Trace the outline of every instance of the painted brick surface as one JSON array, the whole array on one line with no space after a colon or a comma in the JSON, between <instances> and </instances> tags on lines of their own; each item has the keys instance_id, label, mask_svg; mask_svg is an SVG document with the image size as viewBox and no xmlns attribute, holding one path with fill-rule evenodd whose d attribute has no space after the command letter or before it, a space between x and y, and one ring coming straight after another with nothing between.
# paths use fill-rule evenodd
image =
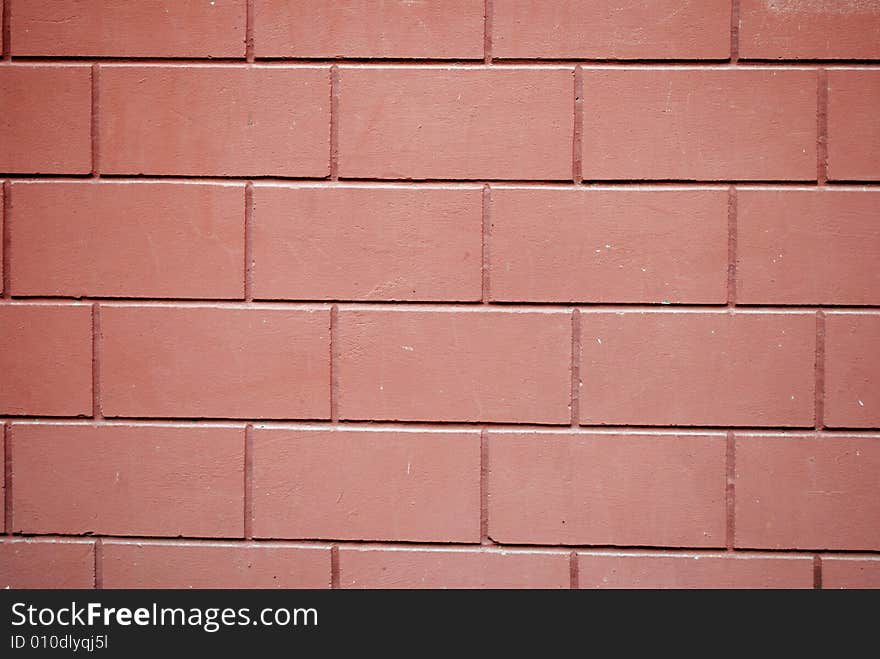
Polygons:
<instances>
[{"instance_id":1,"label":"painted brick surface","mask_svg":"<svg viewBox=\"0 0 880 659\"><path fill-rule=\"evenodd\" d=\"M94 541L21 539L3 538L0 542L0 585L4 588L22 589L45 588L68 588L86 589L94 587Z\"/></svg>"},{"instance_id":2,"label":"painted brick surface","mask_svg":"<svg viewBox=\"0 0 880 659\"><path fill-rule=\"evenodd\" d=\"M0 0L0 445L3 458L0 586L111 588L859 588L880 584L880 291L880 6L867 0L384 0Z\"/></svg>"},{"instance_id":3,"label":"painted brick surface","mask_svg":"<svg viewBox=\"0 0 880 659\"><path fill-rule=\"evenodd\" d=\"M287 58L392 58L483 59L483 26L484 2L480 0L445 0L441 2L376 2L372 0L347 0L343 2L327 2L323 0L262 0L255 4L254 31L257 57Z\"/></svg>"},{"instance_id":4,"label":"painted brick surface","mask_svg":"<svg viewBox=\"0 0 880 659\"><path fill-rule=\"evenodd\" d=\"M581 423L606 425L807 426L813 423L814 392L815 318L809 314L694 312L630 312L581 313ZM755 365L760 363L761 375L755 374Z\"/></svg>"},{"instance_id":5,"label":"painted brick surface","mask_svg":"<svg viewBox=\"0 0 880 659\"><path fill-rule=\"evenodd\" d=\"M88 305L7 305L0 305L0 334L2 341L0 352L0 371L4 385L0 391L0 408L3 414L22 415L68 416L89 415L92 411L92 314Z\"/></svg>"},{"instance_id":6,"label":"painted brick surface","mask_svg":"<svg viewBox=\"0 0 880 659\"><path fill-rule=\"evenodd\" d=\"M862 428L875 428L880 426L880 350L880 316L843 313L831 313L826 316L825 373L825 422L828 426Z\"/></svg>"},{"instance_id":7,"label":"painted brick surface","mask_svg":"<svg viewBox=\"0 0 880 659\"><path fill-rule=\"evenodd\" d=\"M569 418L571 322L567 314L544 312L509 312L377 310L341 310L338 331L339 412L342 419L471 421L561 423Z\"/></svg>"},{"instance_id":8,"label":"painted brick surface","mask_svg":"<svg viewBox=\"0 0 880 659\"><path fill-rule=\"evenodd\" d=\"M157 542L109 541L103 543L103 587L111 588L328 588L330 584L330 547L305 546L265 543L258 544Z\"/></svg>"},{"instance_id":9,"label":"painted brick surface","mask_svg":"<svg viewBox=\"0 0 880 659\"><path fill-rule=\"evenodd\" d=\"M737 245L737 301L748 304L880 305L880 272L875 266L880 256L880 225L876 220L880 202L880 194L873 190L809 190L751 189L738 192Z\"/></svg>"},{"instance_id":10,"label":"painted brick surface","mask_svg":"<svg viewBox=\"0 0 880 659\"><path fill-rule=\"evenodd\" d=\"M11 292L16 295L182 298L242 298L244 294L244 238L241 228L241 208L245 187L236 185L160 183L122 183L14 183L10 189L15 202L9 218Z\"/></svg>"},{"instance_id":11,"label":"painted brick surface","mask_svg":"<svg viewBox=\"0 0 880 659\"><path fill-rule=\"evenodd\" d=\"M178 427L139 425L119 425L13 424L11 434L13 528L19 532L47 534L96 534L149 536L242 537L244 429L231 427Z\"/></svg>"},{"instance_id":12,"label":"painted brick surface","mask_svg":"<svg viewBox=\"0 0 880 659\"><path fill-rule=\"evenodd\" d=\"M736 452L736 546L751 548L873 550L880 548L880 530L875 523L880 513L880 481L876 478L880 464L880 437L874 435L765 436L737 435Z\"/></svg>"},{"instance_id":13,"label":"painted brick surface","mask_svg":"<svg viewBox=\"0 0 880 659\"><path fill-rule=\"evenodd\" d=\"M706 180L813 180L816 175L816 72L803 70L738 70L634 68L626 69L593 68L584 70L582 163L584 179L613 180L629 179Z\"/></svg>"},{"instance_id":14,"label":"painted brick surface","mask_svg":"<svg viewBox=\"0 0 880 659\"><path fill-rule=\"evenodd\" d=\"M730 53L730 21L731 3L727 0L656 0L646 3L622 3L611 0L546 0L540 3L529 0L493 0L493 54L500 58L528 59L533 58L638 59L726 59Z\"/></svg>"},{"instance_id":15,"label":"painted brick surface","mask_svg":"<svg viewBox=\"0 0 880 659\"><path fill-rule=\"evenodd\" d=\"M385 68L344 68L340 69L339 174L350 178L427 179L536 179L567 180L571 175L571 148L573 131L572 94L574 79L572 68Z\"/></svg>"},{"instance_id":16,"label":"painted brick surface","mask_svg":"<svg viewBox=\"0 0 880 659\"><path fill-rule=\"evenodd\" d=\"M519 588L557 589L570 587L569 555L563 552L454 549L389 549L352 547L340 550L340 587L345 588Z\"/></svg>"},{"instance_id":17,"label":"painted brick surface","mask_svg":"<svg viewBox=\"0 0 880 659\"><path fill-rule=\"evenodd\" d=\"M257 187L254 194L254 296L261 299L473 301L481 298L482 237L481 190L460 188L282 187Z\"/></svg>"},{"instance_id":18,"label":"painted brick surface","mask_svg":"<svg viewBox=\"0 0 880 659\"><path fill-rule=\"evenodd\" d=\"M828 73L828 177L835 180L872 181L880 180L880 130L875 111L880 99L880 70L835 70Z\"/></svg>"},{"instance_id":19,"label":"painted brick surface","mask_svg":"<svg viewBox=\"0 0 880 659\"><path fill-rule=\"evenodd\" d=\"M875 558L841 557L822 557L823 587L841 589L849 588L862 589L868 588L875 589L880 589L880 561Z\"/></svg>"},{"instance_id":20,"label":"painted brick surface","mask_svg":"<svg viewBox=\"0 0 880 659\"><path fill-rule=\"evenodd\" d=\"M873 2L856 2L846 0L740 0L739 54L741 58L758 59L818 59L880 59L880 6Z\"/></svg>"},{"instance_id":21,"label":"painted brick surface","mask_svg":"<svg viewBox=\"0 0 880 659\"><path fill-rule=\"evenodd\" d=\"M157 417L272 418L328 418L330 410L326 394L330 387L329 356L329 313L325 310L157 306L102 306L100 310L102 359L100 377L105 413L109 416Z\"/></svg>"},{"instance_id":22,"label":"painted brick surface","mask_svg":"<svg viewBox=\"0 0 880 659\"><path fill-rule=\"evenodd\" d=\"M328 67L266 67L245 69L217 66L100 66L99 93L101 101L99 155L101 166L106 173L127 174L242 176L325 176L329 173L330 125L330 84Z\"/></svg>"},{"instance_id":23,"label":"painted brick surface","mask_svg":"<svg viewBox=\"0 0 880 659\"><path fill-rule=\"evenodd\" d=\"M725 543L724 484L724 438L720 436L628 435L515 432L489 432L489 536L498 542L515 544L642 545L717 547Z\"/></svg>"},{"instance_id":24,"label":"painted brick surface","mask_svg":"<svg viewBox=\"0 0 880 659\"><path fill-rule=\"evenodd\" d=\"M478 432L403 432L261 429L254 429L254 496L253 525L255 537L334 538L350 540L389 540L475 542L480 538L480 442Z\"/></svg>"},{"instance_id":25,"label":"painted brick surface","mask_svg":"<svg viewBox=\"0 0 880 659\"><path fill-rule=\"evenodd\" d=\"M578 552L579 587L584 588L637 588L656 589L660 588L689 589L701 588L718 589L742 588L746 589L763 588L812 588L814 584L813 561L810 557L788 557L772 558L765 555L733 554L686 554L584 553Z\"/></svg>"},{"instance_id":26,"label":"painted brick surface","mask_svg":"<svg viewBox=\"0 0 880 659\"><path fill-rule=\"evenodd\" d=\"M0 171L12 174L82 174L89 173L92 169L90 128L91 120L91 87L89 67L77 65L55 66L31 65L5 65L0 70L0 139L4 147L0 151Z\"/></svg>"},{"instance_id":27,"label":"painted brick surface","mask_svg":"<svg viewBox=\"0 0 880 659\"><path fill-rule=\"evenodd\" d=\"M211 2L148 0L134 3L117 0L69 0L62 2L55 0L11 1L10 16L10 32L13 54L18 56L125 57L189 57L200 58L223 57L245 57L245 39L246 0L215 0Z\"/></svg>"},{"instance_id":28,"label":"painted brick surface","mask_svg":"<svg viewBox=\"0 0 880 659\"><path fill-rule=\"evenodd\" d=\"M522 189L496 188L492 190L491 216L491 288L492 300L534 302L637 302L724 303L727 296L727 254L728 248L727 193L722 190L663 190L659 191Z\"/></svg>"}]
</instances>

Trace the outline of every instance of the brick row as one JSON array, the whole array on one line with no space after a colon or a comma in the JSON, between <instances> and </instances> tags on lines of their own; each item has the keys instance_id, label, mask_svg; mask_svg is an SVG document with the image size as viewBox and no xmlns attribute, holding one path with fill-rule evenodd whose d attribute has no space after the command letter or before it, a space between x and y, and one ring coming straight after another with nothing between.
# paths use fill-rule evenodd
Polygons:
<instances>
[{"instance_id":1,"label":"brick row","mask_svg":"<svg viewBox=\"0 0 880 659\"><path fill-rule=\"evenodd\" d=\"M327 588L330 584L330 551L328 547L271 543L175 542L108 540L102 541L102 588ZM340 588L570 588L568 551L402 547L366 546L342 546L339 551ZM576 554L579 587L584 588L813 588L813 558L808 556L781 556L746 552L736 553L593 552L581 551ZM94 542L70 539L60 540L18 539L0 539L0 586L14 588L92 588L94 581ZM821 560L823 588L880 588L880 561L872 557L825 554Z\"/></svg>"},{"instance_id":2,"label":"brick row","mask_svg":"<svg viewBox=\"0 0 880 659\"><path fill-rule=\"evenodd\" d=\"M159 542L103 539L101 550L101 586L106 589L161 588L330 588L330 548L315 545L304 546L270 543L250 544L215 542ZM95 584L95 549L93 541L68 539L53 540L5 538L0 541L0 586L12 588L93 588Z\"/></svg>"},{"instance_id":3,"label":"brick row","mask_svg":"<svg viewBox=\"0 0 880 659\"><path fill-rule=\"evenodd\" d=\"M16 64L0 68L4 121L0 129L6 147L0 155L0 172L87 174L94 166L104 173L197 176L274 176L324 178L330 174L330 71L328 66L102 65L96 70L97 160L91 163L91 72L89 66ZM342 178L516 180L572 180L574 67L375 67L343 66L339 68L338 164ZM587 180L817 180L817 72L803 69L586 68L583 72L582 172ZM872 112L880 92L880 72L842 68L828 73L828 176L833 180L876 180L880 174L875 156L879 131Z\"/></svg>"},{"instance_id":4,"label":"brick row","mask_svg":"<svg viewBox=\"0 0 880 659\"><path fill-rule=\"evenodd\" d=\"M814 425L816 318L814 313L690 311L580 311L580 422L585 425L810 426ZM339 418L346 420L439 421L567 424L570 418L571 314L563 310L504 311L377 308L342 308L337 321L335 350ZM287 419L328 419L330 415L330 310L319 307L100 304L97 309L100 410L108 417ZM90 417L93 403L92 308L82 304L0 304L4 343L0 358L6 385L0 391L0 414ZM825 312L824 421L830 427L870 428L878 426L878 364L872 347L880 338L880 319L872 313Z\"/></svg>"},{"instance_id":5,"label":"brick row","mask_svg":"<svg viewBox=\"0 0 880 659\"><path fill-rule=\"evenodd\" d=\"M490 37L495 58L531 59L536 58L725 60L731 55L731 4L726 0L659 0L646 4L621 5L609 0L497 0L491 4ZM10 21L11 51L14 56L149 57L242 58L245 53L245 0L216 0L214 4L160 0L133 4L108 0L60 3L49 0L11 0ZM254 15L254 45L257 58L386 58L483 59L484 50L484 3L480 0L456 0L452 3L379 3L357 0L331 4L317 0L257 0ZM880 22L880 11L875 4L836 0L822 2L743 0L740 6L738 46L741 59L792 60L880 59L876 36ZM137 28L145 23L155 28L148 34Z\"/></svg>"},{"instance_id":6,"label":"brick row","mask_svg":"<svg viewBox=\"0 0 880 659\"><path fill-rule=\"evenodd\" d=\"M722 304L727 300L728 238L727 191L719 189L554 189L499 186L491 189L488 270L491 300L506 302L569 302ZM244 294L244 185L231 183L13 182L10 187L8 271L13 296L65 296L242 299ZM257 299L334 300L477 301L482 296L482 201L479 187L283 186L260 184L253 191L252 292ZM873 265L880 254L880 228L874 220L879 198L876 190L745 189L738 190L736 293L740 304L877 305L880 275Z\"/></svg>"},{"instance_id":7,"label":"brick row","mask_svg":"<svg viewBox=\"0 0 880 659\"><path fill-rule=\"evenodd\" d=\"M255 539L392 541L478 544L481 538L481 445L479 432L458 430L255 427L252 431L252 500L245 506L244 426L13 423L7 433L11 463L11 533L39 534L243 538L246 507ZM720 432L683 433L489 430L485 489L489 538L504 545L575 545L722 548L732 541L737 549L880 551L880 535L872 522L880 512L876 473L880 466L880 438L872 434L735 433L734 508L727 507L727 434ZM137 579L147 579L151 562L162 563L161 549L139 559L139 548L130 547L119 560L119 573L142 571ZM207 582L210 576L180 566L155 574L157 587L187 574ZM365 572L361 586L381 578L382 567L365 556L351 557ZM725 574L735 583L753 578L755 563ZM589 570L612 572L589 578L603 582L626 565L596 565ZM406 568L411 579L433 564L428 556ZM686 579L715 578L716 565L705 573L684 569ZM477 559L471 579L496 569ZM440 571L455 557L437 556ZM676 579L676 567L657 565L650 572L670 570ZM193 549L192 562L205 560L200 550Z\"/></svg>"},{"instance_id":8,"label":"brick row","mask_svg":"<svg viewBox=\"0 0 880 659\"><path fill-rule=\"evenodd\" d=\"M222 58L245 57L246 0L214 0L207 2L156 0L134 3L111 0L6 0L10 5L10 49L13 56L102 57L169 57Z\"/></svg>"},{"instance_id":9,"label":"brick row","mask_svg":"<svg viewBox=\"0 0 880 659\"><path fill-rule=\"evenodd\" d=\"M489 535L501 543L534 544L721 547L725 546L727 516L725 502L725 442L724 435L547 433L521 431L489 432ZM879 514L877 472L880 467L880 439L872 435L762 435L736 433L734 539L737 549L823 549L876 551L880 546L880 537L873 522Z\"/></svg>"}]
</instances>

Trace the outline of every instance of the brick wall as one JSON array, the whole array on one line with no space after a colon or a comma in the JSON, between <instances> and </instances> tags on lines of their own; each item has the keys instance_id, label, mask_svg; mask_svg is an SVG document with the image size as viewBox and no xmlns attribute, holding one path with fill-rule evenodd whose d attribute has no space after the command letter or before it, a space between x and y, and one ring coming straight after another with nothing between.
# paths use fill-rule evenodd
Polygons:
<instances>
[{"instance_id":1,"label":"brick wall","mask_svg":"<svg viewBox=\"0 0 880 659\"><path fill-rule=\"evenodd\" d=\"M422 3L306 0L5 0L0 90L0 164L3 240L0 316L0 409L5 466L0 573L3 586L436 587L880 587L880 3L869 0L448 0Z\"/></svg>"}]
</instances>

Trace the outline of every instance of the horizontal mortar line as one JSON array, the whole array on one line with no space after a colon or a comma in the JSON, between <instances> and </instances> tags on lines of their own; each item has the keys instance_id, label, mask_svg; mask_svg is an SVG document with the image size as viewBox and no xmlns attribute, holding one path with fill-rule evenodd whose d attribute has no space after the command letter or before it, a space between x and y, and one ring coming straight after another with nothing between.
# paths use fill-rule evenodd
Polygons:
<instances>
[{"instance_id":1,"label":"horizontal mortar line","mask_svg":"<svg viewBox=\"0 0 880 659\"><path fill-rule=\"evenodd\" d=\"M527 68L555 66L573 66L581 64L636 66L648 64L665 65L721 65L729 63L729 58L725 57L656 59L650 58L531 57L498 57L493 55L491 62L485 62L483 56L476 56L472 58L462 57L411 58L401 57L359 57L351 56L329 57L265 56L256 58L258 62L269 64L282 64L292 62L327 63L340 65L404 67L408 66L435 67L452 66L490 68L508 68L512 66Z\"/></svg>"},{"instance_id":2,"label":"horizontal mortar line","mask_svg":"<svg viewBox=\"0 0 880 659\"><path fill-rule=\"evenodd\" d=\"M880 65L880 59L848 58L820 59L803 58L793 59L769 58L741 58L734 65L728 57L657 58L571 57L500 57L493 55L491 64L484 62L482 57L466 58L460 57L438 58L348 57L311 57L271 56L257 57L256 62L268 64L282 64L295 62L362 66L429 66L433 67L454 66L489 68L508 68L512 66L527 68L554 66L583 66L601 68L609 67L620 68L644 67L713 68L778 68L782 69L822 67L858 67L873 68ZM151 58L159 61L172 58ZM122 62L126 58L114 58ZM236 63L242 60L231 59Z\"/></svg>"},{"instance_id":3,"label":"horizontal mortar line","mask_svg":"<svg viewBox=\"0 0 880 659\"><path fill-rule=\"evenodd\" d=\"M247 309L295 309L329 311L333 304L341 305L346 310L363 309L401 311L448 311L486 312L487 306L478 301L464 302L441 301L437 302L384 300L378 301L307 300L256 299L252 301L237 299L159 298L98 297L92 296L73 297L51 296L20 296L16 295L0 304L14 305L36 304L80 304L96 302L109 307L169 307ZM571 313L572 303L519 303L519 304L495 304L492 309L497 312L515 313L526 309L538 313ZM672 305L659 305L665 308Z\"/></svg>"},{"instance_id":4,"label":"horizontal mortar line","mask_svg":"<svg viewBox=\"0 0 880 659\"><path fill-rule=\"evenodd\" d=\"M260 547L280 546L329 549L331 544L362 549L453 551L475 551L491 553L514 551L563 555L572 550L598 554L635 554L725 556L783 558L810 557L817 553L831 557L880 559L880 550L866 550L787 548L734 548L732 552L720 547L635 545L625 544L590 544L502 543L490 545L457 541L361 540L322 538L266 538L158 536L96 534L21 533L0 537L0 542L65 542L90 544L98 539L120 544L141 544L177 546Z\"/></svg>"},{"instance_id":5,"label":"horizontal mortar line","mask_svg":"<svg viewBox=\"0 0 880 659\"><path fill-rule=\"evenodd\" d=\"M14 425L139 426L192 428L199 427L235 428L243 431L246 425L251 424L257 429L313 430L354 430L368 432L466 432L478 434L484 426L491 433L525 433L601 435L663 435L674 436L707 435L722 437L728 432L744 435L791 436L800 437L857 435L869 438L880 437L880 428L849 428L843 427L827 428L817 431L812 426L737 426L693 425L583 424L572 428L569 421L556 423L471 421L440 421L362 420L340 419L337 424L328 419L284 419L280 418L260 419L213 417L163 417L117 416L96 419L79 416L61 416L0 414L0 420Z\"/></svg>"},{"instance_id":6,"label":"horizontal mortar line","mask_svg":"<svg viewBox=\"0 0 880 659\"><path fill-rule=\"evenodd\" d=\"M511 61L497 60L491 64L464 62L429 62L425 63L409 62L401 64L387 63L377 60L344 64L337 63L343 69L434 70L438 69L459 70L531 70L540 69L573 70L577 65L584 70L680 70L749 71L762 70L785 71L816 71L820 68L844 68L862 70L874 70L880 65L880 61L874 65L840 63L836 66L817 62L806 62L794 61L778 64L766 62L754 62L732 63L728 61L697 60L685 61L614 61L574 59L570 60L515 60ZM287 67L287 62L275 64Z\"/></svg>"},{"instance_id":7,"label":"horizontal mortar line","mask_svg":"<svg viewBox=\"0 0 880 659\"><path fill-rule=\"evenodd\" d=\"M200 175L109 173L101 172L101 179L95 179L90 173L76 174L50 173L0 173L0 178L16 182L51 182L82 181L100 185L110 182L160 182L245 184L252 181L256 188L273 184L308 187L449 187L473 189L481 188L485 182L492 188L539 188L562 189L726 189L733 185L739 188L774 189L779 188L816 190L832 188L843 189L874 189L880 186L880 181L828 181L825 188L820 187L816 180L748 180L626 179L586 180L581 184L563 180L498 179L414 178L399 177L391 178L340 177L337 181L326 177L288 177L273 175L241 176L237 175Z\"/></svg>"},{"instance_id":8,"label":"horizontal mortar line","mask_svg":"<svg viewBox=\"0 0 880 659\"><path fill-rule=\"evenodd\" d=\"M824 68L875 68L880 65L880 58L800 58L796 59L749 57L744 59L741 55L738 61L738 66L759 66L763 67L775 65L785 67L792 65L803 67L818 66Z\"/></svg>"},{"instance_id":9,"label":"horizontal mortar line","mask_svg":"<svg viewBox=\"0 0 880 659\"><path fill-rule=\"evenodd\" d=\"M491 63L483 62L483 55L473 57L442 57L430 58L347 56L256 56L253 64L257 66L334 65L435 68L452 67L487 68L569 66L581 65L600 68L640 68L645 66L679 68L715 68L720 69L755 68L803 69L822 66L828 68L846 67L875 68L880 66L880 58L780 58L742 57L734 64L729 57L651 58L581 57L502 57L494 56ZM94 64L199 65L203 66L248 64L245 53L239 56L175 56L49 55L17 55L13 53L7 63L36 64Z\"/></svg>"},{"instance_id":10,"label":"horizontal mortar line","mask_svg":"<svg viewBox=\"0 0 880 659\"><path fill-rule=\"evenodd\" d=\"M188 57L172 56L137 56L127 57L123 56L87 55L17 55L13 54L10 60L12 63L29 64L129 64L133 63L158 64L247 64L246 58L244 54L238 57L230 57L192 56Z\"/></svg>"},{"instance_id":11,"label":"horizontal mortar line","mask_svg":"<svg viewBox=\"0 0 880 659\"><path fill-rule=\"evenodd\" d=\"M335 303L345 310L479 312L514 313L524 311L539 313L570 313L575 307L587 314L605 312L639 312L756 314L761 313L783 314L814 313L820 311L836 313L873 314L880 311L880 305L752 304L739 304L731 309L722 301L713 303L661 302L556 302L548 301L534 302L522 301L510 302L491 300L487 305L478 300L462 302L451 301L397 300L366 300L258 298L252 301L234 298L108 297L91 295L75 296L15 295L0 301L0 305L66 305L83 306L95 302L110 307L172 307L282 310L291 309L326 311Z\"/></svg>"},{"instance_id":12,"label":"horizontal mortar line","mask_svg":"<svg viewBox=\"0 0 880 659\"><path fill-rule=\"evenodd\" d=\"M833 313L842 313L846 312L857 313L873 312L880 309L880 305L874 304L828 304L774 303L770 304L764 303L746 303L737 301L736 307L745 311L770 308L781 311L827 311Z\"/></svg>"}]
</instances>

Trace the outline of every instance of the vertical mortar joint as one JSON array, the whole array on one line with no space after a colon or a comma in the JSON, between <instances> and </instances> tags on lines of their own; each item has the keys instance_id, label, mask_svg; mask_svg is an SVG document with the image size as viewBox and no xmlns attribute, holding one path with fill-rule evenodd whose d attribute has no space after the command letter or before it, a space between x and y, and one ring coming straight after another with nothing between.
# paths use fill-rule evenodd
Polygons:
<instances>
[{"instance_id":1,"label":"vertical mortar joint","mask_svg":"<svg viewBox=\"0 0 880 659\"><path fill-rule=\"evenodd\" d=\"M741 11L740 0L731 0L731 14L730 37L730 60L732 64L736 64L739 60L740 38Z\"/></svg>"},{"instance_id":2,"label":"vertical mortar joint","mask_svg":"<svg viewBox=\"0 0 880 659\"><path fill-rule=\"evenodd\" d=\"M828 73L826 68L819 68L817 75L817 141L816 145L817 159L817 185L824 186L828 180Z\"/></svg>"},{"instance_id":3,"label":"vertical mortar joint","mask_svg":"<svg viewBox=\"0 0 880 659\"><path fill-rule=\"evenodd\" d=\"M331 548L330 553L330 589L340 589L339 557L339 546L334 544Z\"/></svg>"},{"instance_id":4,"label":"vertical mortar joint","mask_svg":"<svg viewBox=\"0 0 880 659\"><path fill-rule=\"evenodd\" d=\"M244 515L243 526L244 540L253 540L253 433L253 424L246 424L244 435L244 480L243 513Z\"/></svg>"},{"instance_id":5,"label":"vertical mortar joint","mask_svg":"<svg viewBox=\"0 0 880 659\"><path fill-rule=\"evenodd\" d=\"M738 206L737 189L735 185L728 188L728 246L727 279L727 304L730 309L736 306L737 282L737 230Z\"/></svg>"},{"instance_id":6,"label":"vertical mortar joint","mask_svg":"<svg viewBox=\"0 0 880 659\"><path fill-rule=\"evenodd\" d=\"M490 281L491 274L490 253L490 247L489 243L491 231L491 189L489 184L485 183L483 187L481 201L481 218L482 224L481 231L482 235L481 246L481 303L488 304L491 298Z\"/></svg>"},{"instance_id":7,"label":"vertical mortar joint","mask_svg":"<svg viewBox=\"0 0 880 659\"><path fill-rule=\"evenodd\" d=\"M571 361L570 370L571 374L570 393L570 424L573 429L579 427L580 414L579 405L579 400L581 384L580 379L580 364L582 353L582 349L580 319L580 310L576 308L572 310L571 321L571 333L572 337L571 352Z\"/></svg>"},{"instance_id":8,"label":"vertical mortar joint","mask_svg":"<svg viewBox=\"0 0 880 659\"><path fill-rule=\"evenodd\" d=\"M821 309L816 312L816 341L815 364L815 428L817 432L825 428L824 415L825 379L825 347L826 337L825 314Z\"/></svg>"},{"instance_id":9,"label":"vertical mortar joint","mask_svg":"<svg viewBox=\"0 0 880 659\"><path fill-rule=\"evenodd\" d=\"M493 14L492 0L484 0L484 64L491 64L493 59L492 50L492 40Z\"/></svg>"},{"instance_id":10,"label":"vertical mortar joint","mask_svg":"<svg viewBox=\"0 0 880 659\"><path fill-rule=\"evenodd\" d=\"M336 424L339 422L338 404L339 394L338 367L336 354L337 350L337 340L339 309L338 304L333 304L330 310L329 333L329 339L330 393L330 413L331 423Z\"/></svg>"}]
</instances>

